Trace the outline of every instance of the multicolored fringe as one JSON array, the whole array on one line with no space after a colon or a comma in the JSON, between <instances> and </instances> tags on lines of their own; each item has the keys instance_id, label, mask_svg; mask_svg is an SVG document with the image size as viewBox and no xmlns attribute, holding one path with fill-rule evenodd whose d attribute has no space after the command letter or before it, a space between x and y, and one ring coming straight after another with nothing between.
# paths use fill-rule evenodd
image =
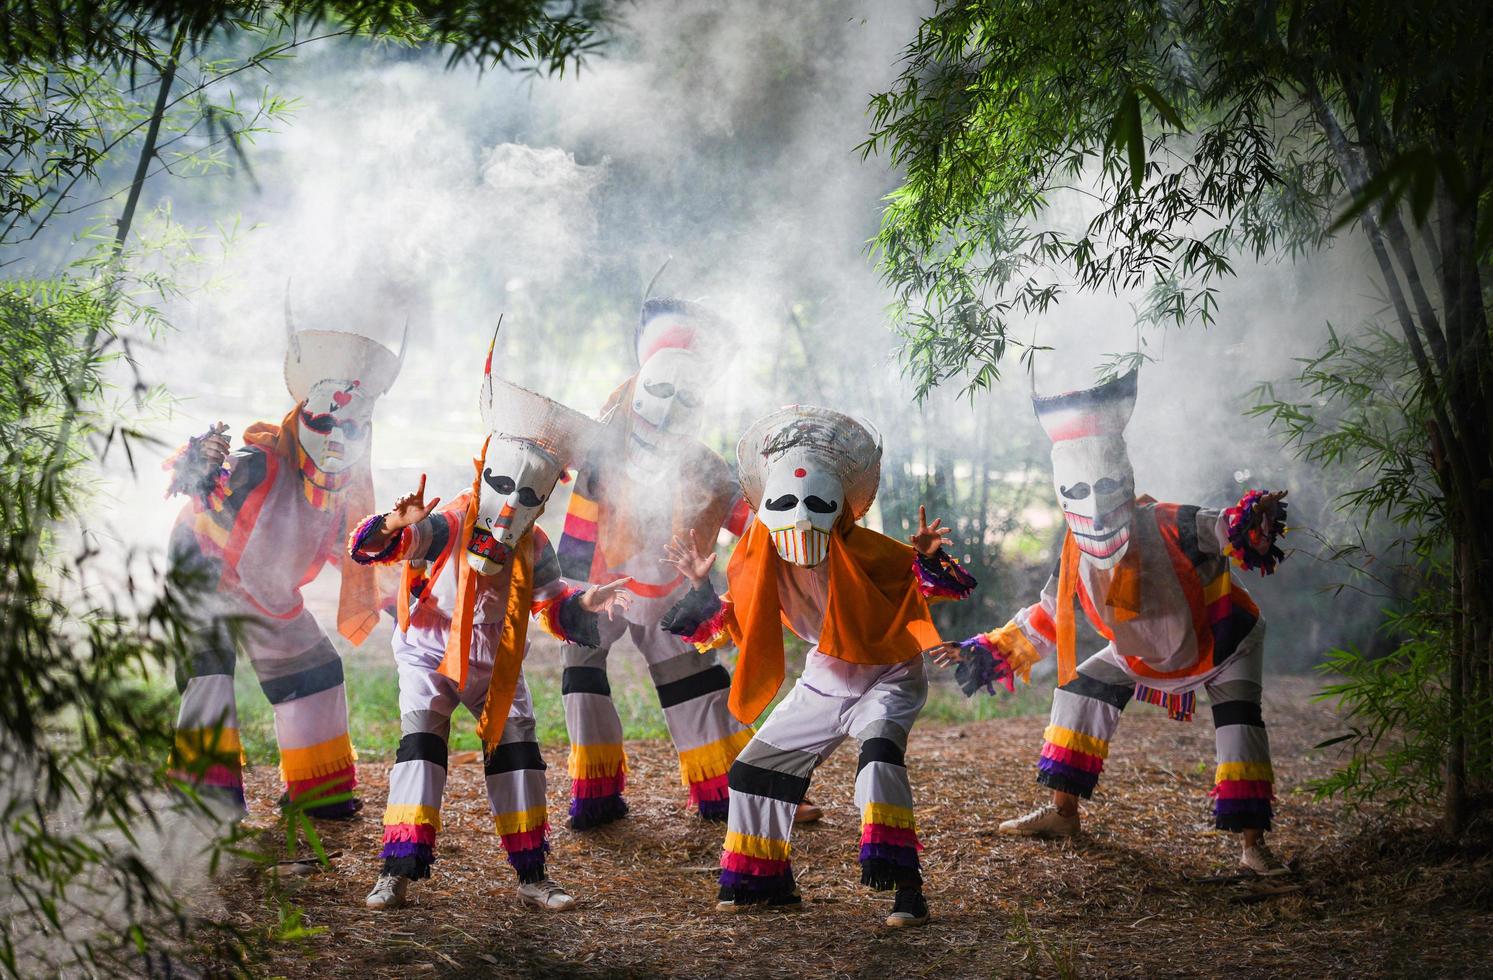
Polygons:
<instances>
[{"instance_id":1,"label":"multicolored fringe","mask_svg":"<svg viewBox=\"0 0 1493 980\"><path fill-rule=\"evenodd\" d=\"M718 610L708 619L701 623L696 630L683 639L694 646L697 651L703 654L725 646L730 642L730 636L726 626L727 605L722 601Z\"/></svg>"},{"instance_id":2,"label":"multicolored fringe","mask_svg":"<svg viewBox=\"0 0 1493 980\"><path fill-rule=\"evenodd\" d=\"M383 818L384 827L382 856L383 862L382 873L397 875L416 880L430 877L430 869L435 859L434 845L440 826L439 807L415 804L387 805Z\"/></svg>"},{"instance_id":3,"label":"multicolored fringe","mask_svg":"<svg viewBox=\"0 0 1493 980\"><path fill-rule=\"evenodd\" d=\"M917 838L913 811L907 808L886 803L868 802L864 807L859 861L862 869L862 883L878 891L921 884L919 853L923 848Z\"/></svg>"},{"instance_id":4,"label":"multicolored fringe","mask_svg":"<svg viewBox=\"0 0 1493 980\"><path fill-rule=\"evenodd\" d=\"M545 876L545 856L550 849L547 837L549 829L546 807L540 806L529 810L495 815L495 826L510 863L516 871L521 885L543 880Z\"/></svg>"},{"instance_id":5,"label":"multicolored fringe","mask_svg":"<svg viewBox=\"0 0 1493 980\"><path fill-rule=\"evenodd\" d=\"M1109 741L1079 732L1049 724L1044 732L1044 743L1038 765L1037 782L1057 791L1090 798L1102 771L1109 749Z\"/></svg>"},{"instance_id":6,"label":"multicolored fringe","mask_svg":"<svg viewBox=\"0 0 1493 980\"><path fill-rule=\"evenodd\" d=\"M297 451L300 462L299 470L306 499L313 506L321 510L329 510L337 499L336 494L346 487L354 475L353 467L339 473L327 473L321 470L297 440Z\"/></svg>"},{"instance_id":7,"label":"multicolored fringe","mask_svg":"<svg viewBox=\"0 0 1493 980\"><path fill-rule=\"evenodd\" d=\"M735 732L721 739L680 753L681 782L688 788L690 802L695 805L701 817L708 821L717 822L726 820L729 808L728 773L733 762L753 736L753 730L747 728Z\"/></svg>"},{"instance_id":8,"label":"multicolored fringe","mask_svg":"<svg viewBox=\"0 0 1493 980\"><path fill-rule=\"evenodd\" d=\"M719 900L746 904L772 903L786 899L796 893L791 864L789 842L728 831L723 848L719 881Z\"/></svg>"},{"instance_id":9,"label":"multicolored fringe","mask_svg":"<svg viewBox=\"0 0 1493 980\"><path fill-rule=\"evenodd\" d=\"M691 588L666 614L660 624L664 630L678 636L695 647L701 653L707 653L728 643L730 639L726 624L729 604L717 595L708 581Z\"/></svg>"},{"instance_id":10,"label":"multicolored fringe","mask_svg":"<svg viewBox=\"0 0 1493 980\"><path fill-rule=\"evenodd\" d=\"M625 752L620 744L571 745L567 768L572 782L572 796L569 812L569 824L572 829L583 830L606 825L627 815L628 807L623 797L627 768Z\"/></svg>"},{"instance_id":11,"label":"multicolored fringe","mask_svg":"<svg viewBox=\"0 0 1493 980\"><path fill-rule=\"evenodd\" d=\"M220 466L214 470L206 470L203 464L203 453L201 447L215 432L211 431L200 436L193 437L163 462L161 468L172 475L165 497L181 494L190 497L199 509L210 508L216 511L222 509L224 499L227 495L230 473L226 466Z\"/></svg>"},{"instance_id":12,"label":"multicolored fringe","mask_svg":"<svg viewBox=\"0 0 1493 980\"><path fill-rule=\"evenodd\" d=\"M1227 762L1218 765L1215 776L1215 786L1211 793L1214 799L1215 827L1220 830L1237 831L1248 829L1270 830L1272 824L1273 812L1273 768L1269 762Z\"/></svg>"},{"instance_id":13,"label":"multicolored fringe","mask_svg":"<svg viewBox=\"0 0 1493 980\"><path fill-rule=\"evenodd\" d=\"M178 730L175 734L173 747L168 764L169 777L198 789L199 794L217 796L235 803L241 810L246 808L242 772L244 758L238 729L216 727L215 728Z\"/></svg>"},{"instance_id":14,"label":"multicolored fringe","mask_svg":"<svg viewBox=\"0 0 1493 980\"><path fill-rule=\"evenodd\" d=\"M998 682L1009 692L1015 692L1015 673L1004 652L993 642L991 634L980 634L960 642L961 659L955 670L955 680L967 698L982 689L993 695L997 692L995 686Z\"/></svg>"},{"instance_id":15,"label":"multicolored fringe","mask_svg":"<svg viewBox=\"0 0 1493 980\"><path fill-rule=\"evenodd\" d=\"M1258 569L1262 576L1272 574L1285 556L1283 552L1274 542L1287 532L1286 521L1287 504L1283 501L1277 502L1273 521L1268 528L1252 528L1254 512L1266 492L1259 490L1247 491L1239 502L1225 511L1228 523L1228 554L1238 566L1246 570ZM1262 555L1254 549L1252 539L1260 535L1269 540L1268 552Z\"/></svg>"},{"instance_id":16,"label":"multicolored fringe","mask_svg":"<svg viewBox=\"0 0 1493 980\"><path fill-rule=\"evenodd\" d=\"M325 741L303 748L281 748L281 770L291 802L302 801L314 804L318 800L347 795L348 799L326 804L309 806L306 811L311 817L333 819L350 816L361 808L361 802L351 795L356 787L356 755L346 733Z\"/></svg>"},{"instance_id":17,"label":"multicolored fringe","mask_svg":"<svg viewBox=\"0 0 1493 980\"><path fill-rule=\"evenodd\" d=\"M564 623L563 610L566 604L583 593L582 589L572 586L564 586L556 595L548 599L535 602L532 607L532 615L544 631L564 643L581 643L588 646L587 638L574 636Z\"/></svg>"},{"instance_id":18,"label":"multicolored fringe","mask_svg":"<svg viewBox=\"0 0 1493 980\"><path fill-rule=\"evenodd\" d=\"M1137 701L1166 708L1170 717L1178 721L1192 721L1195 709L1195 692L1189 691L1180 694L1161 691L1139 683L1134 688L1134 696Z\"/></svg>"},{"instance_id":19,"label":"multicolored fringe","mask_svg":"<svg viewBox=\"0 0 1493 980\"><path fill-rule=\"evenodd\" d=\"M941 548L930 556L917 554L914 563L914 569L922 595L930 601L954 601L966 599L977 586L976 580L965 571L955 559Z\"/></svg>"},{"instance_id":20,"label":"multicolored fringe","mask_svg":"<svg viewBox=\"0 0 1493 980\"><path fill-rule=\"evenodd\" d=\"M348 535L347 550L354 561L359 564L372 564L389 563L402 553L412 530L407 527L392 535L384 548L374 554L364 550L364 543L369 536L383 528L386 514L375 514L364 518Z\"/></svg>"}]
</instances>

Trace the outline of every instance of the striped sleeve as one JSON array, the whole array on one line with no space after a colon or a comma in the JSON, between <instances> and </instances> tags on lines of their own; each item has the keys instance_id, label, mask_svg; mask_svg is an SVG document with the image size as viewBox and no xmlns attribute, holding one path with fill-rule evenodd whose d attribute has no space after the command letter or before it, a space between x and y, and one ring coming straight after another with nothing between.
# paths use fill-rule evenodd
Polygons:
<instances>
[{"instance_id":1,"label":"striped sleeve","mask_svg":"<svg viewBox=\"0 0 1493 980\"><path fill-rule=\"evenodd\" d=\"M210 493L201 498L194 498L191 529L204 553L220 555L229 550L229 543L241 518L253 518L244 508L256 491L264 487L270 472L270 463L265 450L257 446L245 446L230 454L225 461L224 469Z\"/></svg>"},{"instance_id":2,"label":"striped sleeve","mask_svg":"<svg viewBox=\"0 0 1493 980\"><path fill-rule=\"evenodd\" d=\"M364 543L374 532L383 526L385 515L377 514L364 518L348 536L347 551L351 558L359 564L389 564L406 561L432 562L439 558L459 535L465 504L460 507L449 507L429 516L394 535L382 550L374 551Z\"/></svg>"},{"instance_id":3,"label":"striped sleeve","mask_svg":"<svg viewBox=\"0 0 1493 980\"><path fill-rule=\"evenodd\" d=\"M563 642L593 647L600 646L598 617L580 606L585 589L563 577L559 559L546 534L536 526L532 531L533 553L533 594L531 615L546 632Z\"/></svg>"},{"instance_id":4,"label":"striped sleeve","mask_svg":"<svg viewBox=\"0 0 1493 980\"><path fill-rule=\"evenodd\" d=\"M587 581L591 577L598 533L599 508L595 498L594 479L591 470L582 470L573 485L557 555L562 574L577 581Z\"/></svg>"}]
</instances>

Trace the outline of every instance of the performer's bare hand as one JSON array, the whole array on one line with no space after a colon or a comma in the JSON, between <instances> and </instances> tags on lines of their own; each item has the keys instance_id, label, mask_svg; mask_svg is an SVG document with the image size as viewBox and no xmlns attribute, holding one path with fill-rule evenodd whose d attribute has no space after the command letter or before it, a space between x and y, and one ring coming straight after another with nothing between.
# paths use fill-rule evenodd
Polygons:
<instances>
[{"instance_id":1,"label":"performer's bare hand","mask_svg":"<svg viewBox=\"0 0 1493 980\"><path fill-rule=\"evenodd\" d=\"M659 561L673 566L696 586L708 580L709 574L714 564L715 556L713 550L706 550L701 547L695 529L690 529L686 536L674 535L666 548L666 557Z\"/></svg>"},{"instance_id":2,"label":"performer's bare hand","mask_svg":"<svg viewBox=\"0 0 1493 980\"><path fill-rule=\"evenodd\" d=\"M936 518L930 526L927 521L926 506L920 505L918 513L919 519L919 526L917 531L909 537L909 541L918 552L926 556L932 555L945 545L952 545L952 539L947 535L950 529L942 525L941 519Z\"/></svg>"},{"instance_id":3,"label":"performer's bare hand","mask_svg":"<svg viewBox=\"0 0 1493 980\"><path fill-rule=\"evenodd\" d=\"M947 668L955 666L963 660L963 651L960 643L956 641L947 641L938 645L922 650L923 654L929 656L936 665L942 668Z\"/></svg>"},{"instance_id":4,"label":"performer's bare hand","mask_svg":"<svg viewBox=\"0 0 1493 980\"><path fill-rule=\"evenodd\" d=\"M1249 542L1252 549L1261 554L1269 554L1272 544L1270 530L1274 525L1281 501L1287 496L1288 491L1282 491L1265 493L1258 500L1252 514L1252 521L1249 530Z\"/></svg>"},{"instance_id":5,"label":"performer's bare hand","mask_svg":"<svg viewBox=\"0 0 1493 980\"><path fill-rule=\"evenodd\" d=\"M426 483L426 475L422 474L419 485L415 491L398 499L385 517L384 529L392 533L417 523L429 516L440 502L440 497L433 498L429 503L423 502Z\"/></svg>"},{"instance_id":6,"label":"performer's bare hand","mask_svg":"<svg viewBox=\"0 0 1493 980\"><path fill-rule=\"evenodd\" d=\"M586 590L581 596L580 603L583 609L594 614L606 613L608 619L613 619L617 613L624 612L631 604L632 596L624 587L633 580L628 576L603 585L595 585Z\"/></svg>"},{"instance_id":7,"label":"performer's bare hand","mask_svg":"<svg viewBox=\"0 0 1493 980\"><path fill-rule=\"evenodd\" d=\"M218 421L204 435L200 448L201 455L205 469L212 473L221 467L231 448L231 444L227 434L229 430L225 422Z\"/></svg>"}]
</instances>

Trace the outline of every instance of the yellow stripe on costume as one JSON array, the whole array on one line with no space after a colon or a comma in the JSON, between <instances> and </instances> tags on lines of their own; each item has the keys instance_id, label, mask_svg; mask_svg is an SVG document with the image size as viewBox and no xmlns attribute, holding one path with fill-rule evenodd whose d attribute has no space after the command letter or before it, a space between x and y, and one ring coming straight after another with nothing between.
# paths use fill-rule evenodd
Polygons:
<instances>
[{"instance_id":1,"label":"yellow stripe on costume","mask_svg":"<svg viewBox=\"0 0 1493 980\"><path fill-rule=\"evenodd\" d=\"M1048 725L1044 731L1043 737L1046 742L1065 748L1085 753L1103 759L1107 758L1110 742L1090 735L1054 725Z\"/></svg>"},{"instance_id":2,"label":"yellow stripe on costume","mask_svg":"<svg viewBox=\"0 0 1493 980\"><path fill-rule=\"evenodd\" d=\"M754 733L749 727L718 740L696 748L682 751L679 755L682 783L686 785L722 775L727 772L739 753L751 739Z\"/></svg>"},{"instance_id":3,"label":"yellow stripe on costume","mask_svg":"<svg viewBox=\"0 0 1493 980\"><path fill-rule=\"evenodd\" d=\"M1268 762L1226 762L1218 765L1216 771L1215 782L1220 783L1226 781L1274 781L1272 764Z\"/></svg>"},{"instance_id":4,"label":"yellow stripe on costume","mask_svg":"<svg viewBox=\"0 0 1493 980\"><path fill-rule=\"evenodd\" d=\"M385 809L382 820L384 826L399 825L428 825L439 831L441 823L439 807L417 804L390 804Z\"/></svg>"},{"instance_id":5,"label":"yellow stripe on costume","mask_svg":"<svg viewBox=\"0 0 1493 980\"><path fill-rule=\"evenodd\" d=\"M210 540L220 549L226 548L230 535L230 530L223 527L205 512L197 515L193 523L194 532Z\"/></svg>"},{"instance_id":6,"label":"yellow stripe on costume","mask_svg":"<svg viewBox=\"0 0 1493 980\"><path fill-rule=\"evenodd\" d=\"M577 493L573 492L568 506L567 513L583 520L597 522L599 518L599 506L597 502L586 498Z\"/></svg>"},{"instance_id":7,"label":"yellow stripe on costume","mask_svg":"<svg viewBox=\"0 0 1493 980\"><path fill-rule=\"evenodd\" d=\"M619 744L604 744L578 745L572 744L568 759L568 773L571 779L601 778L628 771L623 746Z\"/></svg>"},{"instance_id":8,"label":"yellow stripe on costume","mask_svg":"<svg viewBox=\"0 0 1493 980\"><path fill-rule=\"evenodd\" d=\"M712 637L706 641L694 643L694 647L698 653L705 654L726 646L731 642L729 631L723 628Z\"/></svg>"},{"instance_id":9,"label":"yellow stripe on costume","mask_svg":"<svg viewBox=\"0 0 1493 980\"><path fill-rule=\"evenodd\" d=\"M500 835L516 834L541 828L547 824L547 809L544 805L529 810L496 814L494 820L496 833Z\"/></svg>"},{"instance_id":10,"label":"yellow stripe on costume","mask_svg":"<svg viewBox=\"0 0 1493 980\"><path fill-rule=\"evenodd\" d=\"M745 834L735 831L728 831L723 845L725 850L734 853L767 860L788 861L790 854L790 843L786 841Z\"/></svg>"},{"instance_id":11,"label":"yellow stripe on costume","mask_svg":"<svg viewBox=\"0 0 1493 980\"><path fill-rule=\"evenodd\" d=\"M317 744L300 748L281 748L281 771L285 780L303 780L336 773L352 766L357 758L351 745L349 735L343 734Z\"/></svg>"},{"instance_id":12,"label":"yellow stripe on costume","mask_svg":"<svg viewBox=\"0 0 1493 980\"><path fill-rule=\"evenodd\" d=\"M1225 595L1230 594L1232 590L1232 578L1230 572L1226 570L1205 586L1203 594L1203 601L1205 605L1210 605Z\"/></svg>"},{"instance_id":13,"label":"yellow stripe on costume","mask_svg":"<svg viewBox=\"0 0 1493 980\"><path fill-rule=\"evenodd\" d=\"M886 803L868 802L863 809L862 823L912 830L916 830L913 810L908 808Z\"/></svg>"},{"instance_id":14,"label":"yellow stripe on costume","mask_svg":"<svg viewBox=\"0 0 1493 980\"><path fill-rule=\"evenodd\" d=\"M227 757L243 758L243 752L239 731L233 728L179 729L175 734L172 756L172 764L189 764L205 757L216 759Z\"/></svg>"},{"instance_id":15,"label":"yellow stripe on costume","mask_svg":"<svg viewBox=\"0 0 1493 980\"><path fill-rule=\"evenodd\" d=\"M1004 655L1014 674L1020 677L1022 681L1029 684L1031 668L1042 659L1042 655L1032 643L1018 624L1013 622L987 635L990 642Z\"/></svg>"}]
</instances>

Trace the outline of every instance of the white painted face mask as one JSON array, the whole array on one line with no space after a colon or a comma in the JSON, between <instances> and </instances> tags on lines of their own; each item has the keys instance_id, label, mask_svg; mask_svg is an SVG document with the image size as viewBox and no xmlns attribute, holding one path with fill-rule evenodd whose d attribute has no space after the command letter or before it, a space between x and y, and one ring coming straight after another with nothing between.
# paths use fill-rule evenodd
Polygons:
<instances>
[{"instance_id":1,"label":"white painted face mask","mask_svg":"<svg viewBox=\"0 0 1493 980\"><path fill-rule=\"evenodd\" d=\"M298 419L297 436L304 451L316 467L325 474L337 474L348 470L366 457L371 441L371 419L376 398L367 396L358 381L326 379L318 382L311 387Z\"/></svg>"},{"instance_id":2,"label":"white painted face mask","mask_svg":"<svg viewBox=\"0 0 1493 980\"><path fill-rule=\"evenodd\" d=\"M649 483L656 482L671 470L668 460L684 448L699 430L703 392L699 386L702 370L697 356L689 350L674 348L660 351L645 362L636 379L630 410L632 414L629 443L626 449L628 469L632 478Z\"/></svg>"},{"instance_id":3,"label":"white painted face mask","mask_svg":"<svg viewBox=\"0 0 1493 980\"><path fill-rule=\"evenodd\" d=\"M805 567L815 567L826 559L833 529L845 508L845 494L839 478L820 462L803 453L791 453L773 462L763 486L762 501L756 517L769 531L779 556L786 561Z\"/></svg>"},{"instance_id":4,"label":"white painted face mask","mask_svg":"<svg viewBox=\"0 0 1493 980\"><path fill-rule=\"evenodd\" d=\"M562 470L561 462L532 442L515 439L493 438L489 444L484 461L478 500L478 513L466 550L467 561L477 573L489 576L498 574L510 561L520 540L533 526L542 513Z\"/></svg>"},{"instance_id":5,"label":"white painted face mask","mask_svg":"<svg viewBox=\"0 0 1493 980\"><path fill-rule=\"evenodd\" d=\"M1098 435L1066 440L1054 444L1052 450L1054 483L1065 518L1079 549L1093 566L1102 569L1112 568L1123 558L1128 548L1135 512L1134 477L1124 440L1118 436Z\"/></svg>"}]
</instances>

